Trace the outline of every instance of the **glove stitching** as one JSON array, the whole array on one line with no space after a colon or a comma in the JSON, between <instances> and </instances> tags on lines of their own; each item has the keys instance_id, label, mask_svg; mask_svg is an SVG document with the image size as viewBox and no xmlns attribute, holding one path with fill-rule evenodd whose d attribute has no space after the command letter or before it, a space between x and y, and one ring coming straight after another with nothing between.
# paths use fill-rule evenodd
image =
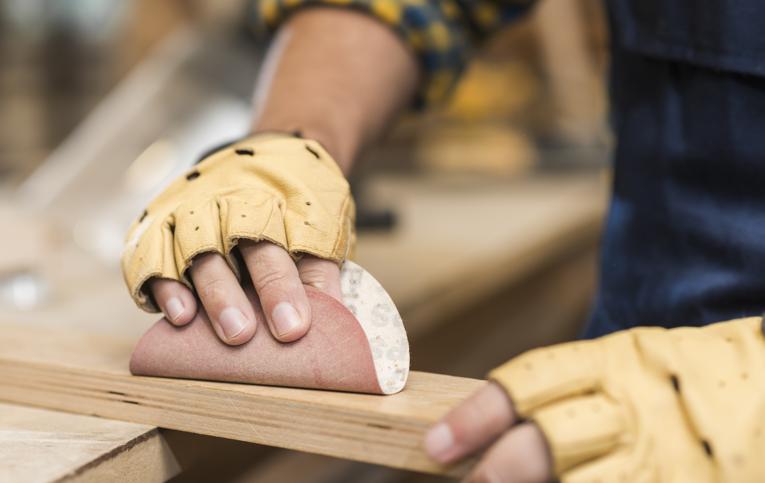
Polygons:
<instances>
[{"instance_id":1,"label":"glove stitching","mask_svg":"<svg viewBox=\"0 0 765 483\"><path fill-rule=\"evenodd\" d=\"M350 222L348 214L349 206L352 199L350 196L346 196L341 207L339 220L344 226L348 225L347 234L348 232L348 237L345 249L345 253L342 255L344 260L351 249L351 239L353 228L353 223ZM336 234L335 242L333 244L332 252L333 258L336 258L339 251L339 247L343 238L343 233L339 230Z\"/></svg>"},{"instance_id":2,"label":"glove stitching","mask_svg":"<svg viewBox=\"0 0 765 483\"><path fill-rule=\"evenodd\" d=\"M676 399L676 404L680 413L686 429L693 439L696 439L705 453L710 459L714 459L714 449L709 439L702 435L699 426L696 424L688 407L682 389L682 382L676 371L669 367L661 367L667 372L665 376L671 386ZM645 353L638 336L642 333L646 333L655 329L639 329L628 332L633 343L639 362L648 372L658 372L650 370L653 365ZM667 333L672 332L665 329L657 330L657 332ZM662 377L659 373L656 377Z\"/></svg>"},{"instance_id":3,"label":"glove stitching","mask_svg":"<svg viewBox=\"0 0 765 483\"><path fill-rule=\"evenodd\" d=\"M240 231L234 232L229 232L225 238L230 246L228 253L230 254L238 245L241 240L248 240L256 243L265 240L278 246L290 253L289 240L285 244L270 237L264 234L264 230L260 230L260 233L253 235L253 232L244 232ZM267 219L263 226L265 227L269 226L274 215L273 205ZM285 229L285 239L288 237ZM274 193L270 193L275 197L277 196Z\"/></svg>"},{"instance_id":4,"label":"glove stitching","mask_svg":"<svg viewBox=\"0 0 765 483\"><path fill-rule=\"evenodd\" d=\"M172 279L169 277L163 277L161 271L152 270L138 278L140 281L134 290L134 297L139 307L151 313L159 312L158 307L149 293L144 290L144 286L151 278L167 278Z\"/></svg>"}]
</instances>

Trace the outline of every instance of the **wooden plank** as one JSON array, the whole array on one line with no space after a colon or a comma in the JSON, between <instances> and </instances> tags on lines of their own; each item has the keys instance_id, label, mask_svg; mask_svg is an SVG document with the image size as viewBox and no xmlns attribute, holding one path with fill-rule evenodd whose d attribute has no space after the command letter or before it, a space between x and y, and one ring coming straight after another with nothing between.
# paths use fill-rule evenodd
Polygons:
<instances>
[{"instance_id":1,"label":"wooden plank","mask_svg":"<svg viewBox=\"0 0 765 483\"><path fill-rule=\"evenodd\" d=\"M0 481L44 482L49 481L99 481L156 482L165 481L179 473L179 467L172 453L157 429L151 426L123 422L0 403Z\"/></svg>"},{"instance_id":2,"label":"wooden plank","mask_svg":"<svg viewBox=\"0 0 765 483\"><path fill-rule=\"evenodd\" d=\"M0 332L0 398L6 401L104 417L315 453L418 471L456 475L464 474L467 464L447 469L431 461L422 450L422 438L427 428L481 384L480 380L413 372L406 389L397 395L384 397L379 396L200 381L135 377L128 374L127 365L132 341L88 334L51 331L41 334L28 328L6 326Z\"/></svg>"}]
</instances>

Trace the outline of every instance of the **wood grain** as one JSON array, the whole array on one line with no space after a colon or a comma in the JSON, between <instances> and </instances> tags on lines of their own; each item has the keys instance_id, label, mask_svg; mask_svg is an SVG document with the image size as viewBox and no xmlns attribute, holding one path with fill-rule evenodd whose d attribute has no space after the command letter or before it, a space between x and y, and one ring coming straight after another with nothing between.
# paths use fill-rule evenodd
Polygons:
<instances>
[{"instance_id":1,"label":"wood grain","mask_svg":"<svg viewBox=\"0 0 765 483\"><path fill-rule=\"evenodd\" d=\"M81 481L104 481L155 482L165 481L179 473L180 469L172 453L157 429L151 426L70 414L65 415L52 411L0 403L0 481L8 482Z\"/></svg>"},{"instance_id":2,"label":"wood grain","mask_svg":"<svg viewBox=\"0 0 765 483\"><path fill-rule=\"evenodd\" d=\"M43 335L26 328L7 326L0 334L0 398L6 401L92 415L321 454L417 471L458 475L464 474L467 465L447 469L434 463L424 453L421 446L424 432L434 422L481 384L479 380L424 373L412 373L406 389L397 395L387 397L356 394L198 381L136 377L128 374L127 365L132 341L78 333L50 331Z\"/></svg>"}]
</instances>

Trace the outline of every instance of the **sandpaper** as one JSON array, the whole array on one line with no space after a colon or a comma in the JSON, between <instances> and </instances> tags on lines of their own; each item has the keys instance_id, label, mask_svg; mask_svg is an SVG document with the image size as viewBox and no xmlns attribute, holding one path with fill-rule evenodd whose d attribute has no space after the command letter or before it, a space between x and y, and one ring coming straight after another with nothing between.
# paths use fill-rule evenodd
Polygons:
<instances>
[{"instance_id":1,"label":"sandpaper","mask_svg":"<svg viewBox=\"0 0 765 483\"><path fill-rule=\"evenodd\" d=\"M155 323L138 342L130 361L130 370L135 375L198 379L380 394L393 394L404 388L409 370L409 356L408 343L403 323L391 299L378 282L361 267L351 262L345 262L341 276L343 303L311 287L305 287L312 310L312 324L308 333L296 342L281 343L273 337L265 324L261 324L252 340L240 346L228 346L217 338L206 314L201 309L192 322L182 327L176 327L163 318ZM260 321L265 320L255 292L248 288L247 294Z\"/></svg>"}]
</instances>

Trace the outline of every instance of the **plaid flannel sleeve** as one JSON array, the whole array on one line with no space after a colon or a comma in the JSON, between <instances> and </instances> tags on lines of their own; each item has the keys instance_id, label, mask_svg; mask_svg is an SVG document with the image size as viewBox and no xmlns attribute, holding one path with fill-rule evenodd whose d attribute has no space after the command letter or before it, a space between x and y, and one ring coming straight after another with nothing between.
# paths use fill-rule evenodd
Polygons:
<instances>
[{"instance_id":1,"label":"plaid flannel sleeve","mask_svg":"<svg viewBox=\"0 0 765 483\"><path fill-rule=\"evenodd\" d=\"M310 6L329 6L354 9L369 14L394 29L416 55L423 70L423 81L418 94L417 104L421 106L439 103L447 97L467 62L472 45L513 21L529 8L534 0L303 0L256 0L253 5L253 22L256 30L272 32L296 10Z\"/></svg>"}]
</instances>

